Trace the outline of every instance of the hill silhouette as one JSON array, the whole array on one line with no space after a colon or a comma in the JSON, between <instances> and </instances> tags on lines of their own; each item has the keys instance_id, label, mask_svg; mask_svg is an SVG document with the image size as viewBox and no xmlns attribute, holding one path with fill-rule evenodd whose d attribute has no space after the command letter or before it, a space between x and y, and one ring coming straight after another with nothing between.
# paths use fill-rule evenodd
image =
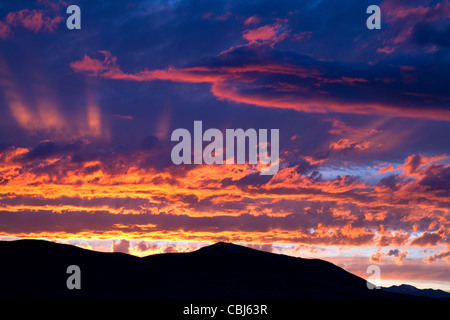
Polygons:
<instances>
[{"instance_id":1,"label":"hill silhouette","mask_svg":"<svg viewBox=\"0 0 450 320\"><path fill-rule=\"evenodd\" d=\"M450 293L442 290L436 289L419 289L415 287L410 285L403 284L398 286L394 285L386 288L381 288L386 291L411 295L422 297L434 298L443 299L450 299Z\"/></svg>"},{"instance_id":2,"label":"hill silhouette","mask_svg":"<svg viewBox=\"0 0 450 320\"><path fill-rule=\"evenodd\" d=\"M419 299L412 296L380 290L369 290L364 279L356 276L331 263L317 259L305 259L264 252L241 246L222 242L188 253L170 253L153 255L141 258L122 253L109 253L97 252L68 245L39 240L0 241L0 254L2 261L0 268L0 299L120 299L193 300L256 299L268 300L317 299L323 300L372 299ZM78 265L81 270L81 290L69 290L66 286L66 281L69 276L66 272L68 265Z\"/></svg>"}]
</instances>

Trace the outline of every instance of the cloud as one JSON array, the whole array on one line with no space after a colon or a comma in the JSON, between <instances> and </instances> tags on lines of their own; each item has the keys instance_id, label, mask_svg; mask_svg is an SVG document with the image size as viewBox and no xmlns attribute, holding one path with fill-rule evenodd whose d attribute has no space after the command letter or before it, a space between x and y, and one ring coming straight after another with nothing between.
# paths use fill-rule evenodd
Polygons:
<instances>
[{"instance_id":1,"label":"cloud","mask_svg":"<svg viewBox=\"0 0 450 320\"><path fill-rule=\"evenodd\" d=\"M330 144L330 148L337 150L347 149L351 149L352 148L360 150L364 150L369 148L371 144L372 143L367 141L357 142L353 142L348 139L341 139L336 142L334 142Z\"/></svg>"},{"instance_id":2,"label":"cloud","mask_svg":"<svg viewBox=\"0 0 450 320\"><path fill-rule=\"evenodd\" d=\"M415 1L408 2L402 1L385 1L381 3L381 9L389 26L383 33L384 38L383 47L379 49L379 52L383 52L387 54L392 54L398 50L401 51L416 46L423 48L429 45L435 45L448 47L448 43L444 39L444 33L448 31L448 25L445 25L445 18L450 12L450 3L446 1L424 4L423 2ZM436 26L444 24L444 30L437 30Z\"/></svg>"},{"instance_id":3,"label":"cloud","mask_svg":"<svg viewBox=\"0 0 450 320\"><path fill-rule=\"evenodd\" d=\"M382 250L378 249L377 250L377 251L369 257L369 262L379 264L381 263L382 259L386 254L380 251Z\"/></svg>"},{"instance_id":4,"label":"cloud","mask_svg":"<svg viewBox=\"0 0 450 320\"><path fill-rule=\"evenodd\" d=\"M383 252L381 248L378 248L375 253L370 256L369 258L369 262L378 264L382 264L383 260L387 257L393 257L394 262L398 265L402 265L408 253L406 250L391 249L387 253Z\"/></svg>"},{"instance_id":5,"label":"cloud","mask_svg":"<svg viewBox=\"0 0 450 320\"><path fill-rule=\"evenodd\" d=\"M118 242L113 242L112 245L112 252L114 252L129 253L130 246L130 242L128 240L122 239Z\"/></svg>"},{"instance_id":6,"label":"cloud","mask_svg":"<svg viewBox=\"0 0 450 320\"><path fill-rule=\"evenodd\" d=\"M405 250L400 251L397 249L393 249L395 250L388 250L390 251L386 254L389 256L393 256L396 264L401 265L408 254L409 253Z\"/></svg>"},{"instance_id":7,"label":"cloud","mask_svg":"<svg viewBox=\"0 0 450 320\"><path fill-rule=\"evenodd\" d=\"M34 32L35 33L42 32L46 32L51 33L55 31L58 26L60 22L65 19L61 16L51 17L47 16L42 10L36 10L24 9L19 11L10 13L6 16L5 20L7 24L14 27L19 26Z\"/></svg>"},{"instance_id":8,"label":"cloud","mask_svg":"<svg viewBox=\"0 0 450 320\"><path fill-rule=\"evenodd\" d=\"M109 75L117 73L120 73L119 67L117 65L117 58L112 56L110 52L106 51L99 51L100 54L103 54L103 61L98 59L89 57L88 55L84 55L83 60L73 62L69 65L77 72L87 72L91 75L95 75L96 76L105 73Z\"/></svg>"},{"instance_id":9,"label":"cloud","mask_svg":"<svg viewBox=\"0 0 450 320\"><path fill-rule=\"evenodd\" d=\"M252 25L259 24L261 21L261 17L257 16L259 15L254 15L252 16L251 16L245 19L244 24L244 25L249 26L247 25Z\"/></svg>"},{"instance_id":10,"label":"cloud","mask_svg":"<svg viewBox=\"0 0 450 320\"><path fill-rule=\"evenodd\" d=\"M420 154L413 154L406 158L404 163L401 167L407 177L413 177L416 179L404 185L405 189L408 189L409 192L413 192L422 193L427 192L432 193L436 196L444 198L449 196L449 191L450 164L445 164L448 159L448 155L439 155L430 157L426 157Z\"/></svg>"},{"instance_id":11,"label":"cloud","mask_svg":"<svg viewBox=\"0 0 450 320\"><path fill-rule=\"evenodd\" d=\"M51 2L47 1L39 1L35 4L39 5L43 5L47 8L45 10L39 9L32 9L26 8L21 10L8 13L3 21L0 21L0 38L4 39L11 38L14 34L13 30L19 27L26 29L35 33L54 33L60 24L65 18L59 14L62 8L65 3L60 1Z\"/></svg>"},{"instance_id":12,"label":"cloud","mask_svg":"<svg viewBox=\"0 0 450 320\"><path fill-rule=\"evenodd\" d=\"M410 245L415 246L436 246L438 242L442 239L442 236L436 233L430 232L425 232L425 233L411 241Z\"/></svg>"},{"instance_id":13,"label":"cloud","mask_svg":"<svg viewBox=\"0 0 450 320\"><path fill-rule=\"evenodd\" d=\"M264 107L290 109L311 113L337 112L341 113L370 114L450 120L450 113L437 102L441 100L440 96L436 95L433 102L427 97L428 104L425 112L418 99L410 100L402 91L415 91L404 88L399 91L390 89L386 85L383 90L391 91L388 95L397 97L391 101L384 99L379 93L371 92L374 80L365 79L356 74L352 75L340 67L301 57L307 63L291 62L280 62L271 54L272 50L263 44L251 44L234 48L221 53L210 65L181 68L170 67L166 69L145 70L129 74L120 69L117 58L108 51L98 51L103 58L92 57L85 55L82 60L75 61L70 64L74 71L108 79L135 81L151 81L160 80L193 83L211 83L211 91L218 99ZM276 37L272 26L249 37L257 41L267 41ZM268 57L259 61L233 62L238 57L244 56ZM365 91L366 95L355 94L360 90ZM367 148L367 142L359 147ZM385 71L391 73L389 66Z\"/></svg>"},{"instance_id":14,"label":"cloud","mask_svg":"<svg viewBox=\"0 0 450 320\"><path fill-rule=\"evenodd\" d=\"M415 156L406 157L403 161L407 168L415 168L413 177L399 174L385 177L377 184L368 183L362 177L347 175L327 177L319 173L324 163L312 164L308 161L291 167L283 166L275 176L263 177L250 165L211 166L203 165L181 168L171 165L169 160L161 170L156 163L160 152L170 154L165 148L164 142L154 138L148 138L147 147L138 146L119 152L115 149L100 151L96 143L80 143L66 144L44 141L28 149L10 146L0 151L0 169L2 181L0 224L0 236L41 237L142 240L157 241L164 239L174 241L181 239L193 241L228 241L254 243L256 247L269 251L269 244L277 242L321 246L376 246L381 248L370 258L373 263L392 260L396 264L405 263L410 247L430 248L446 243L448 212L448 201L439 183L433 188L428 187L436 183L434 179L426 185L422 183L425 177L439 177L445 170L447 158L442 156L429 156L414 162ZM133 252L159 251L144 244L127 246L125 241L115 241L111 249Z\"/></svg>"},{"instance_id":15,"label":"cloud","mask_svg":"<svg viewBox=\"0 0 450 320\"><path fill-rule=\"evenodd\" d=\"M419 181L420 185L425 187L429 190L435 190L439 192L443 196L449 196L450 184L450 166L441 164L431 164L423 171L423 175Z\"/></svg>"},{"instance_id":16,"label":"cloud","mask_svg":"<svg viewBox=\"0 0 450 320\"><path fill-rule=\"evenodd\" d=\"M153 251L159 248L160 247L156 244L150 244L147 242L143 240L137 244L137 250L141 252L152 251Z\"/></svg>"},{"instance_id":17,"label":"cloud","mask_svg":"<svg viewBox=\"0 0 450 320\"><path fill-rule=\"evenodd\" d=\"M393 171L397 170L391 165L393 164L389 164L389 165L383 167L379 169L378 173L376 174L379 174Z\"/></svg>"},{"instance_id":18,"label":"cloud","mask_svg":"<svg viewBox=\"0 0 450 320\"><path fill-rule=\"evenodd\" d=\"M177 252L175 246L171 245L169 245L164 249L164 253L172 253Z\"/></svg>"},{"instance_id":19,"label":"cloud","mask_svg":"<svg viewBox=\"0 0 450 320\"><path fill-rule=\"evenodd\" d=\"M0 22L0 38L3 39L7 39L12 33L11 27L6 23L1 21Z\"/></svg>"},{"instance_id":20,"label":"cloud","mask_svg":"<svg viewBox=\"0 0 450 320\"><path fill-rule=\"evenodd\" d=\"M45 159L53 157L56 157L77 151L88 141L82 140L76 142L72 144L68 144L60 145L48 140L41 142L35 147L28 152L19 157L23 160L28 161L36 160Z\"/></svg>"},{"instance_id":21,"label":"cloud","mask_svg":"<svg viewBox=\"0 0 450 320\"><path fill-rule=\"evenodd\" d=\"M418 167L415 177L395 175L382 178L378 184L373 185L356 176L346 175L326 178L317 172L322 164L312 165L308 162L290 167L282 167L275 176L263 177L250 165L209 166L205 165L180 168L171 164L170 159L160 158L162 154L170 154L163 142L151 138L145 149L139 147L118 153L115 149L98 152L96 144L80 142L69 144L61 144L45 141L30 149L5 148L0 154L2 179L3 210L18 212L29 210L50 210L59 213L81 210L96 212L106 211L118 215L166 212L176 216L169 219L173 225L198 231L202 230L202 220L194 217L221 216L217 220L211 219L206 225L218 223L228 232L236 228L243 232L272 230L298 228L302 241L315 243L332 241L357 243L362 242L377 243L382 246L394 245L433 246L444 241L445 231L439 229L440 224L445 226L448 212L448 189L439 177L448 170L448 166L432 163L427 167ZM129 225L131 231L146 234L149 230L131 225L161 224L153 221L126 223L128 218L115 224ZM177 225L176 215L194 218L186 225ZM381 232L380 228L390 229L393 233ZM45 199L40 199L40 194L49 194ZM225 216L240 217L234 221ZM71 191L75 185L77 189L76 195ZM265 220L264 216L280 218ZM412 232L423 232L419 236ZM409 156L404 162L410 163ZM315 230L312 234L308 228Z\"/></svg>"},{"instance_id":22,"label":"cloud","mask_svg":"<svg viewBox=\"0 0 450 320\"><path fill-rule=\"evenodd\" d=\"M436 26L426 23L419 23L414 27L412 37L415 41L417 43L423 46L434 46L430 49L433 51L437 51L437 47L446 47L446 48L450 47L450 28L447 26L442 27Z\"/></svg>"},{"instance_id":23,"label":"cloud","mask_svg":"<svg viewBox=\"0 0 450 320\"><path fill-rule=\"evenodd\" d=\"M429 46L437 46L432 50L436 51L439 47L444 48L450 45L445 36L449 31L448 25L445 21L445 17L450 14L450 3L446 1L424 4L423 2L415 1L408 2L402 1L383 1L380 6L388 26L382 34L382 47L376 51L390 55L398 51L403 52L406 50L417 50L418 48L426 51L430 49Z\"/></svg>"},{"instance_id":24,"label":"cloud","mask_svg":"<svg viewBox=\"0 0 450 320\"><path fill-rule=\"evenodd\" d=\"M269 252L273 252L274 250L273 245L271 244L254 244L250 243L245 245L247 246L247 247L258 250L263 251Z\"/></svg>"},{"instance_id":25,"label":"cloud","mask_svg":"<svg viewBox=\"0 0 450 320\"><path fill-rule=\"evenodd\" d=\"M425 164L425 160L424 157L419 154L415 154L410 156L406 159L404 166L403 164L403 169L404 169L407 175L412 175L416 172L419 167L420 166Z\"/></svg>"},{"instance_id":26,"label":"cloud","mask_svg":"<svg viewBox=\"0 0 450 320\"><path fill-rule=\"evenodd\" d=\"M386 230L383 224L379 225L379 230L377 230L377 236L375 240L375 244L380 247L395 246L405 246L410 238L411 237L410 230L408 231L404 230L400 231L392 231Z\"/></svg>"},{"instance_id":27,"label":"cloud","mask_svg":"<svg viewBox=\"0 0 450 320\"><path fill-rule=\"evenodd\" d=\"M128 115L124 115L114 114L113 117L114 118L122 120L132 120L134 119L133 116Z\"/></svg>"},{"instance_id":28,"label":"cloud","mask_svg":"<svg viewBox=\"0 0 450 320\"><path fill-rule=\"evenodd\" d=\"M274 44L283 40L290 35L290 29L286 28L287 20L280 20L272 24L259 27L258 28L245 30L242 35L244 39L251 43L267 43ZM250 19L250 23L248 19L243 24L248 24L255 23L255 19Z\"/></svg>"},{"instance_id":29,"label":"cloud","mask_svg":"<svg viewBox=\"0 0 450 320\"><path fill-rule=\"evenodd\" d=\"M444 251L440 253L433 254L425 258L424 257L424 261L428 263L432 263L437 261L441 259L447 262L448 263L450 263L450 251Z\"/></svg>"}]
</instances>

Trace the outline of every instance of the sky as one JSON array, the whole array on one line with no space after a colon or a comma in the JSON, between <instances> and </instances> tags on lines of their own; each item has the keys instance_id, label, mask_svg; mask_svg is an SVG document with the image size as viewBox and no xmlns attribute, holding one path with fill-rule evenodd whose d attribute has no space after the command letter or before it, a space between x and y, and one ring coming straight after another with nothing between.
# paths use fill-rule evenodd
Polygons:
<instances>
[{"instance_id":1,"label":"sky","mask_svg":"<svg viewBox=\"0 0 450 320\"><path fill-rule=\"evenodd\" d=\"M124 252L140 256L165 252L187 252L223 240L271 252L330 261L366 279L368 266L379 265L383 285L409 283L421 288L450 288L450 1L383 0L249 1L172 0L168 1L24 1L0 1L0 240L33 238L44 239L107 252ZM279 129L279 171L273 175L261 175L260 164L173 164L170 154L177 142L171 141L172 131L182 127L193 133L194 121L201 121L204 129L271 129ZM381 29L368 30L366 8L373 3L381 8ZM81 29L67 29L67 6L78 5L81 11Z\"/></svg>"}]
</instances>

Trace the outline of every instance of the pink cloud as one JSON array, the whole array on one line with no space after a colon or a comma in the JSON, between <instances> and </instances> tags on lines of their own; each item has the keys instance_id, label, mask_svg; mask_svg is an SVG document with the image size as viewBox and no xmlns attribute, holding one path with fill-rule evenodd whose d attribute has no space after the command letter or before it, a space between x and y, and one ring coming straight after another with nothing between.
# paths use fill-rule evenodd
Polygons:
<instances>
[{"instance_id":1,"label":"pink cloud","mask_svg":"<svg viewBox=\"0 0 450 320\"><path fill-rule=\"evenodd\" d=\"M290 30L285 27L287 20L281 20L271 25L267 25L254 29L250 29L243 32L243 38L248 41L252 43L259 42L266 43L270 43L274 44L283 40L290 34Z\"/></svg>"},{"instance_id":2,"label":"pink cloud","mask_svg":"<svg viewBox=\"0 0 450 320\"><path fill-rule=\"evenodd\" d=\"M364 150L369 148L371 144L372 143L368 141L356 142L344 138L330 144L330 148L333 149L338 150L354 148L355 149Z\"/></svg>"},{"instance_id":3,"label":"pink cloud","mask_svg":"<svg viewBox=\"0 0 450 320\"><path fill-rule=\"evenodd\" d=\"M450 15L450 2L446 1L440 2L430 6L426 4L425 5L413 6L409 2L389 1L385 1L381 4L381 8L386 14L386 20L389 22L395 22L395 21L411 19L416 21L427 22L433 22L437 20L441 19Z\"/></svg>"},{"instance_id":4,"label":"pink cloud","mask_svg":"<svg viewBox=\"0 0 450 320\"><path fill-rule=\"evenodd\" d=\"M0 38L5 39L11 37L13 34L13 29L19 27L29 30L35 33L45 32L50 33L55 32L59 25L65 18L59 14L62 8L65 4L65 2L59 1L37 0L37 4L46 7L45 9L32 9L26 8L21 10L8 13L3 21L0 21Z\"/></svg>"},{"instance_id":5,"label":"pink cloud","mask_svg":"<svg viewBox=\"0 0 450 320\"><path fill-rule=\"evenodd\" d=\"M410 244L412 246L420 246L418 247L427 246L435 246L442 238L442 236L437 233L427 232L422 235L412 240Z\"/></svg>"},{"instance_id":6,"label":"pink cloud","mask_svg":"<svg viewBox=\"0 0 450 320\"><path fill-rule=\"evenodd\" d=\"M10 26L8 24L1 21L0 22L0 38L3 39L7 39L12 33Z\"/></svg>"},{"instance_id":7,"label":"pink cloud","mask_svg":"<svg viewBox=\"0 0 450 320\"><path fill-rule=\"evenodd\" d=\"M88 55L84 55L83 60L73 62L69 65L77 72L86 72L91 75L98 76L104 73L108 73L109 76L116 73L121 73L121 72L117 64L117 58L113 56L107 51L99 51L99 53L103 54L104 58L102 61L98 59L89 57Z\"/></svg>"},{"instance_id":8,"label":"pink cloud","mask_svg":"<svg viewBox=\"0 0 450 320\"><path fill-rule=\"evenodd\" d=\"M61 10L62 7L66 7L69 5L66 1L58 0L37 0L36 3L39 4L40 4L51 9L56 12L56 11Z\"/></svg>"},{"instance_id":9,"label":"pink cloud","mask_svg":"<svg viewBox=\"0 0 450 320\"><path fill-rule=\"evenodd\" d=\"M450 251L445 251L437 254L433 254L429 256L424 259L425 262L432 263L437 261L441 259L447 262L448 263L450 263Z\"/></svg>"},{"instance_id":10,"label":"pink cloud","mask_svg":"<svg viewBox=\"0 0 450 320\"><path fill-rule=\"evenodd\" d=\"M236 80L251 81L244 78L246 74L252 72L275 74L288 74L300 77L307 77L314 76L318 74L314 69L285 64L248 65L240 66L214 67L201 66L186 68L178 68L170 67L166 69L145 70L134 74L126 73L122 71L117 63L117 58L107 51L98 51L105 57L101 60L85 55L82 60L72 62L70 65L76 72L85 72L93 76L100 76L104 78L126 80L141 81L168 80L176 82L182 82L201 83L205 82L214 83Z\"/></svg>"},{"instance_id":11,"label":"pink cloud","mask_svg":"<svg viewBox=\"0 0 450 320\"><path fill-rule=\"evenodd\" d=\"M422 176L427 173L432 173L435 167L430 166L428 170L423 170L431 164L440 161L448 159L448 155L443 155L428 157L426 157L420 154L414 154L407 157L404 164L403 164L402 168L407 176Z\"/></svg>"},{"instance_id":12,"label":"pink cloud","mask_svg":"<svg viewBox=\"0 0 450 320\"><path fill-rule=\"evenodd\" d=\"M226 21L231 15L232 17L232 13L228 11L224 14L216 17L215 19L219 21Z\"/></svg>"},{"instance_id":13,"label":"pink cloud","mask_svg":"<svg viewBox=\"0 0 450 320\"><path fill-rule=\"evenodd\" d=\"M389 23L389 27L384 30L382 34L382 47L377 49L377 53L392 54L403 46L408 44L413 37L415 28L417 24L434 24L445 20L450 14L450 1L443 1L435 4L429 3L417 5L410 1L383 1L380 5L385 21ZM430 50L430 48L423 47L424 50Z\"/></svg>"},{"instance_id":14,"label":"pink cloud","mask_svg":"<svg viewBox=\"0 0 450 320\"><path fill-rule=\"evenodd\" d=\"M248 26L249 25L253 25L257 24L261 22L261 18L259 16L255 15L249 17L244 21L244 25Z\"/></svg>"},{"instance_id":15,"label":"pink cloud","mask_svg":"<svg viewBox=\"0 0 450 320\"><path fill-rule=\"evenodd\" d=\"M65 18L58 14L62 7L65 3L60 1L52 2L45 0L40 0L36 3L46 6L46 10L36 9L28 9L28 8L8 13L3 21L0 21L0 39L7 39L13 35L13 29L19 27L29 30L35 33L43 32L50 33L55 32L59 25Z\"/></svg>"},{"instance_id":16,"label":"pink cloud","mask_svg":"<svg viewBox=\"0 0 450 320\"><path fill-rule=\"evenodd\" d=\"M398 249L394 249L390 250L386 253L381 251L380 247L376 252L369 257L369 261L372 263L381 264L383 260L384 259L388 257L392 257L396 265L402 265L405 259L408 254L408 251L404 250L400 251Z\"/></svg>"},{"instance_id":17,"label":"pink cloud","mask_svg":"<svg viewBox=\"0 0 450 320\"><path fill-rule=\"evenodd\" d=\"M292 35L292 38L297 41L302 41L310 39L312 36L312 32L310 31L303 31L305 32L296 33Z\"/></svg>"},{"instance_id":18,"label":"pink cloud","mask_svg":"<svg viewBox=\"0 0 450 320\"><path fill-rule=\"evenodd\" d=\"M133 120L134 118L133 116L127 115L113 114L113 118L127 120Z\"/></svg>"},{"instance_id":19,"label":"pink cloud","mask_svg":"<svg viewBox=\"0 0 450 320\"><path fill-rule=\"evenodd\" d=\"M6 22L12 26L16 26L20 25L23 27L36 33L41 32L54 32L58 26L60 22L64 20L63 16L50 17L45 15L45 13L41 10L36 10L24 9L19 11L10 13L6 16Z\"/></svg>"},{"instance_id":20,"label":"pink cloud","mask_svg":"<svg viewBox=\"0 0 450 320\"><path fill-rule=\"evenodd\" d=\"M399 265L402 265L403 263L403 262L408 254L408 251L404 250L400 251L397 249L393 250L391 250L386 254L389 256L393 256L394 258L394 262Z\"/></svg>"},{"instance_id":21,"label":"pink cloud","mask_svg":"<svg viewBox=\"0 0 450 320\"><path fill-rule=\"evenodd\" d=\"M352 127L348 125L342 121L338 119L328 119L327 121L331 122L333 128L328 131L331 134L357 134L361 133L362 130L357 128Z\"/></svg>"},{"instance_id":22,"label":"pink cloud","mask_svg":"<svg viewBox=\"0 0 450 320\"><path fill-rule=\"evenodd\" d=\"M378 235L375 240L375 244L380 247L393 246L405 246L410 238L410 233L406 232L386 230L382 224L377 232ZM386 222L386 216L381 213L378 213L376 218L380 218ZM366 213L367 220L371 220L371 215Z\"/></svg>"},{"instance_id":23,"label":"pink cloud","mask_svg":"<svg viewBox=\"0 0 450 320\"><path fill-rule=\"evenodd\" d=\"M382 53L389 54L391 54L399 47L395 46L385 46L381 48L379 48L378 47L377 52Z\"/></svg>"},{"instance_id":24,"label":"pink cloud","mask_svg":"<svg viewBox=\"0 0 450 320\"><path fill-rule=\"evenodd\" d=\"M426 110L419 108L406 108L398 103L370 101L347 101L340 99L338 95L329 94L324 88L335 90L334 83L338 86L366 86L370 83L367 79L344 76L336 77L324 74L327 71L315 66L302 66L286 63L271 62L233 66L200 66L185 68L168 67L167 69L144 70L134 73L127 73L121 70L117 62L117 58L107 51L99 51L104 59L93 58L87 55L81 60L75 61L70 64L74 71L109 79L136 81L166 80L176 82L203 83L210 83L212 93L219 99L265 107L274 108L292 109L305 112L322 113L331 111L335 112L361 114L374 114L413 117L444 120L450 119L450 111L443 109L432 109L427 106ZM272 45L283 37L284 32L280 32L272 26L263 26L253 33L247 34L247 38L253 42L246 45L246 50L259 50L262 41ZM295 76L296 81L287 83L279 81L261 84L262 79L278 74ZM359 149L367 149L369 144L360 145ZM232 54L232 49L220 55Z\"/></svg>"},{"instance_id":25,"label":"pink cloud","mask_svg":"<svg viewBox=\"0 0 450 320\"><path fill-rule=\"evenodd\" d=\"M387 172L391 172L397 170L390 164L384 167L380 168L377 174L385 173Z\"/></svg>"},{"instance_id":26,"label":"pink cloud","mask_svg":"<svg viewBox=\"0 0 450 320\"><path fill-rule=\"evenodd\" d=\"M114 242L112 244L112 252L114 252L129 253L130 243L129 241L125 239L121 239L118 243Z\"/></svg>"},{"instance_id":27,"label":"pink cloud","mask_svg":"<svg viewBox=\"0 0 450 320\"><path fill-rule=\"evenodd\" d=\"M382 259L386 254L380 251L382 250L380 249L379 248L376 252L369 257L369 261L372 263L380 264L382 261Z\"/></svg>"}]
</instances>

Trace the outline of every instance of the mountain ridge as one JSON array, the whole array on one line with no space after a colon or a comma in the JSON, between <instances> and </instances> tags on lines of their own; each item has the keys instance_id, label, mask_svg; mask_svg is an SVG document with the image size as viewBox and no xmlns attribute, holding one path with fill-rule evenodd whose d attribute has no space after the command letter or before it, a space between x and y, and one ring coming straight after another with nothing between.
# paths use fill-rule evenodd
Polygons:
<instances>
[{"instance_id":1,"label":"mountain ridge","mask_svg":"<svg viewBox=\"0 0 450 320\"><path fill-rule=\"evenodd\" d=\"M307 259L266 252L234 244L221 242L187 253L168 253L137 257L122 253L112 253L98 252L69 245L40 240L18 240L14 241L0 241L0 255L6 263L0 264L0 282L3 290L0 290L0 299L108 299L131 300L218 300L243 299L282 300L294 299L321 300L415 300L424 298L415 296L381 290L369 290L364 279L360 278L329 262L318 259ZM66 286L66 280L71 275L66 272L68 265L78 265L81 271L81 290L69 290Z\"/></svg>"},{"instance_id":2,"label":"mountain ridge","mask_svg":"<svg viewBox=\"0 0 450 320\"><path fill-rule=\"evenodd\" d=\"M417 296L422 297L442 299L450 299L450 293L439 289L433 289L429 288L423 289L419 289L411 285L405 284L395 285L388 287L382 287L381 289L388 292L399 293Z\"/></svg>"}]
</instances>

